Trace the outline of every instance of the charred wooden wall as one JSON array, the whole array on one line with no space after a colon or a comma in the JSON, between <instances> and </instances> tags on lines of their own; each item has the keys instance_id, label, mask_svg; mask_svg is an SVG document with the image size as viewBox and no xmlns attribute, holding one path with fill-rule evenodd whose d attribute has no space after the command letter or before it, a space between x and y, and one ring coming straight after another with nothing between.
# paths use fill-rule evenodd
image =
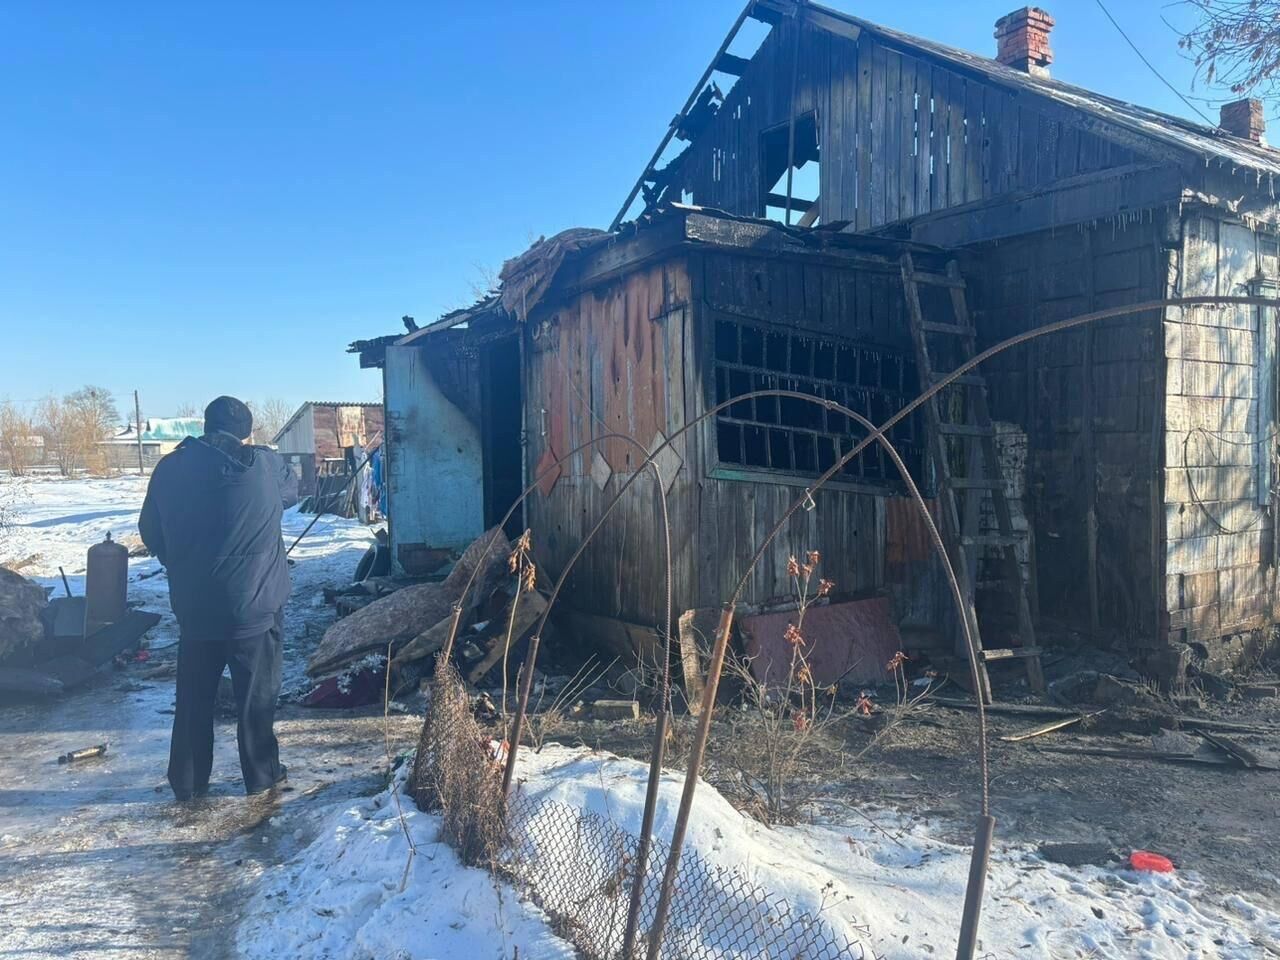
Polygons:
<instances>
[{"instance_id":1,"label":"charred wooden wall","mask_svg":"<svg viewBox=\"0 0 1280 960\"><path fill-rule=\"evenodd\" d=\"M648 448L656 434L668 435L688 419L694 374L688 270L678 258L644 268L580 294L554 309L531 316L526 333L525 403L528 468L531 480L551 461L608 432L629 434ZM659 501L652 479L642 476L629 490L576 565L566 588L566 603L585 612L651 625L661 620L665 582ZM616 438L582 451L563 464L554 482L529 497L527 515L537 556L549 575L558 576L620 487L647 454ZM686 434L672 445L683 466L668 480L677 609L694 606L692 540L699 478L691 467L695 439Z\"/></svg>"},{"instance_id":2,"label":"charred wooden wall","mask_svg":"<svg viewBox=\"0 0 1280 960\"><path fill-rule=\"evenodd\" d=\"M560 457L591 438L613 431L629 433L648 447L659 433L669 435L713 405L712 337L717 318L729 318L909 350L896 261L881 260L878 271L859 271L848 266L708 251L671 259L575 296L561 307L530 318L526 354L528 463L532 476L539 472L549 451ZM922 523L897 486L835 483L817 494L813 510L800 510L757 567L742 599L751 604L792 595L786 571L787 556L815 548L823 553L822 572L849 596L887 590L895 597L896 615L910 626L936 625L936 569ZM753 470L718 462L714 417L678 439L667 462L676 609L716 606L728 599L764 537L815 476ZM651 479L639 479L580 560L567 586L566 603L583 611L640 623L660 620L665 586L657 499ZM621 440L599 446L601 464L591 449L573 456L550 489L531 496L528 515L541 561L556 576L643 454Z\"/></svg>"},{"instance_id":3,"label":"charred wooden wall","mask_svg":"<svg viewBox=\"0 0 1280 960\"><path fill-rule=\"evenodd\" d=\"M993 417L1019 424L1029 434L1028 505L1034 538L1036 591L1040 613L1089 632L1101 631L1141 647L1156 643L1160 581L1158 481L1163 430L1159 375L1163 366L1159 315L1147 314L1107 321L1031 341L987 361ZM1167 257L1163 216L1041 232L975 248L968 262L972 303L983 347L1026 330L1086 312L1164 297Z\"/></svg>"},{"instance_id":4,"label":"charred wooden wall","mask_svg":"<svg viewBox=\"0 0 1280 960\"><path fill-rule=\"evenodd\" d=\"M1215 639L1274 623L1275 570L1273 509L1275 408L1275 312L1249 307L1170 309L1165 317L1165 475L1163 530L1165 541L1165 603L1171 640L1204 643L1210 653L1217 653ZM1189 210L1182 220L1181 244L1171 262L1171 286L1183 295L1248 295L1255 277L1275 281L1280 275L1276 237L1219 217Z\"/></svg>"},{"instance_id":5,"label":"charred wooden wall","mask_svg":"<svg viewBox=\"0 0 1280 960\"><path fill-rule=\"evenodd\" d=\"M1135 162L1136 153L1086 130L1081 117L955 69L864 31L855 41L786 19L769 34L711 123L688 150L676 180L697 203L748 216L764 216L761 134L791 118L792 66L799 36L794 112L817 114L821 155L819 201L821 222L847 221L860 230L1020 190L1046 186L1066 178Z\"/></svg>"},{"instance_id":6,"label":"charred wooden wall","mask_svg":"<svg viewBox=\"0 0 1280 960\"><path fill-rule=\"evenodd\" d=\"M703 337L701 411L715 399L710 366L712 328L720 317L738 318L856 342L872 350L878 346L911 351L898 264L892 259L843 267L709 252L692 260L696 313ZM787 558L814 549L822 552L822 574L836 582L839 592L856 595L886 590L894 595L896 616L917 627L937 624L935 568L918 514L895 480L887 478L880 486L832 481L814 496L814 508L797 512L752 573L742 600L755 604L790 596L794 589L786 572ZM702 476L698 574L701 605L712 606L729 598L758 547L813 475L786 476L719 462L712 423L708 422L699 447ZM893 411L859 410L877 423ZM859 456L879 461L882 455L874 446Z\"/></svg>"}]
</instances>

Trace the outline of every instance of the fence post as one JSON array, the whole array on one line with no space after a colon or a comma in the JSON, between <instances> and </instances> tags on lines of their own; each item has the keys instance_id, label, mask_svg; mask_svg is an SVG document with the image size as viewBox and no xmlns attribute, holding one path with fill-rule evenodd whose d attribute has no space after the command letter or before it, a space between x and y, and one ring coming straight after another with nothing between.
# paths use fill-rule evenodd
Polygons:
<instances>
[{"instance_id":1,"label":"fence post","mask_svg":"<svg viewBox=\"0 0 1280 960\"><path fill-rule=\"evenodd\" d=\"M979 818L972 855L956 956L957 960L973 960L976 943L979 920L986 880L995 821L991 815L984 815Z\"/></svg>"},{"instance_id":2,"label":"fence post","mask_svg":"<svg viewBox=\"0 0 1280 960\"><path fill-rule=\"evenodd\" d=\"M519 744L528 704L538 649L540 644L540 635L536 633L531 637L528 651L522 667L521 683L516 715L513 720L508 746L508 755L503 777L502 788L505 797L509 793L514 772Z\"/></svg>"},{"instance_id":3,"label":"fence post","mask_svg":"<svg viewBox=\"0 0 1280 960\"><path fill-rule=\"evenodd\" d=\"M722 611L707 677L698 729L687 765L684 787L674 829L646 954L648 960L658 960L683 845L703 757L709 737L718 687L733 622L734 604L728 603Z\"/></svg>"}]
</instances>

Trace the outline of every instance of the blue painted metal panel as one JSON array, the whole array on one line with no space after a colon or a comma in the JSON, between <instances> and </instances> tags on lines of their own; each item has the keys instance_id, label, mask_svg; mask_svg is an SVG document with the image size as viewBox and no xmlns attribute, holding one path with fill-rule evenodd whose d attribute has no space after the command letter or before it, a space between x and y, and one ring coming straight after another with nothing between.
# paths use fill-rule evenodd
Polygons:
<instances>
[{"instance_id":1,"label":"blue painted metal panel","mask_svg":"<svg viewBox=\"0 0 1280 960\"><path fill-rule=\"evenodd\" d=\"M483 532L483 486L481 438L478 428L440 389L426 363L424 346L406 345L386 348L385 381L388 507L393 565L403 574L401 547L461 550Z\"/></svg>"}]
</instances>

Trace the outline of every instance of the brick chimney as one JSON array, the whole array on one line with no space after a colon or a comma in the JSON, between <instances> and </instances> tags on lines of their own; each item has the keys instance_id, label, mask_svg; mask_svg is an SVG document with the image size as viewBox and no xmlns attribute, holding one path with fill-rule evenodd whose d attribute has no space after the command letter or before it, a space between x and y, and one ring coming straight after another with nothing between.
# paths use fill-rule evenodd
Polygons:
<instances>
[{"instance_id":1,"label":"brick chimney","mask_svg":"<svg viewBox=\"0 0 1280 960\"><path fill-rule=\"evenodd\" d=\"M1266 145L1265 133L1266 125L1262 101L1258 99L1244 99L1222 105L1220 109L1220 128L1229 134L1261 144Z\"/></svg>"},{"instance_id":2,"label":"brick chimney","mask_svg":"<svg viewBox=\"0 0 1280 960\"><path fill-rule=\"evenodd\" d=\"M994 36L997 40L997 60L1006 65L1038 77L1048 77L1053 55L1049 45L1049 33L1056 22L1048 12L1038 7L1025 7L996 20Z\"/></svg>"}]
</instances>

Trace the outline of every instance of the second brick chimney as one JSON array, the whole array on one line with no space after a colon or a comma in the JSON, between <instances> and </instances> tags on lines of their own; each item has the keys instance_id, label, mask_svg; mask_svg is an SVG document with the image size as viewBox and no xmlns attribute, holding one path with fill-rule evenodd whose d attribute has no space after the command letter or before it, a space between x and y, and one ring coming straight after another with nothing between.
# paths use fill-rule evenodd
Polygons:
<instances>
[{"instance_id":1,"label":"second brick chimney","mask_svg":"<svg viewBox=\"0 0 1280 960\"><path fill-rule=\"evenodd\" d=\"M995 37L997 41L996 59L1003 64L1036 76L1048 77L1053 55L1049 45L1049 34L1056 21L1047 11L1037 7L1025 7L1000 18L995 25Z\"/></svg>"},{"instance_id":2,"label":"second brick chimney","mask_svg":"<svg viewBox=\"0 0 1280 960\"><path fill-rule=\"evenodd\" d=\"M1220 109L1220 128L1229 134L1261 144L1265 145L1266 123L1262 101L1258 99L1244 99L1222 105Z\"/></svg>"}]
</instances>

